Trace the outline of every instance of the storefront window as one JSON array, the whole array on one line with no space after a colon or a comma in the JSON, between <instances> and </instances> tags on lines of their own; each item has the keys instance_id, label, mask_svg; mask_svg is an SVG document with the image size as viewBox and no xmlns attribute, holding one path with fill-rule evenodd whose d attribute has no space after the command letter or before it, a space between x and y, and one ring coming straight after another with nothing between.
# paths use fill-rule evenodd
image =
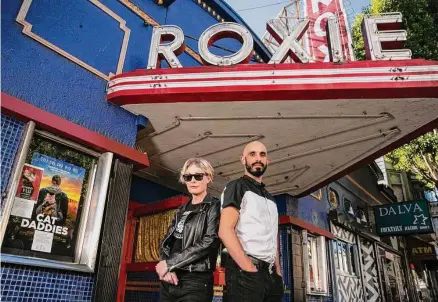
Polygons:
<instances>
[{"instance_id":1,"label":"storefront window","mask_svg":"<svg viewBox=\"0 0 438 302\"><path fill-rule=\"evenodd\" d=\"M338 245L335 241L335 244L333 244L333 253L335 261L334 262L336 269L340 269L339 262L337 259L338 259Z\"/></svg>"},{"instance_id":2,"label":"storefront window","mask_svg":"<svg viewBox=\"0 0 438 302\"><path fill-rule=\"evenodd\" d=\"M403 189L404 185L403 179L401 173L391 172L389 172L389 181L392 189L393 189L395 195L396 195L398 202L407 200L405 190Z\"/></svg>"},{"instance_id":3,"label":"storefront window","mask_svg":"<svg viewBox=\"0 0 438 302\"><path fill-rule=\"evenodd\" d=\"M46 132L39 132L34 134L30 143L24 165L21 169L17 170L19 174L17 186L8 201L12 203L12 207L4 235L1 250L2 256L9 255L19 256L21 260L26 259L44 259L73 264L80 264L80 258L84 245L84 239L88 228L88 233L92 232L92 228L86 224L103 215L103 205L97 206L96 202L104 203L108 179L103 180L99 168L103 168L101 155L73 143L67 142ZM100 213L94 212L94 219L87 219L94 202L94 209L101 208ZM104 194L99 195L94 191L105 188ZM110 167L112 154L111 159L106 161L106 168ZM94 220L99 224L94 226L100 230L100 220ZM92 269L91 263L87 263L87 270ZM92 245L96 246L97 242Z\"/></svg>"},{"instance_id":4,"label":"storefront window","mask_svg":"<svg viewBox=\"0 0 438 302\"><path fill-rule=\"evenodd\" d=\"M307 248L307 266L308 282L307 289L309 294L327 294L327 263L325 243L325 238L322 236L317 237L310 234L307 238L308 239Z\"/></svg>"},{"instance_id":5,"label":"storefront window","mask_svg":"<svg viewBox=\"0 0 438 302\"><path fill-rule=\"evenodd\" d=\"M342 240L337 240L333 242L334 247L334 251L338 251L334 253L335 259L334 258L336 268L342 273L350 275L358 275L357 256L357 245L341 241Z\"/></svg>"}]
</instances>

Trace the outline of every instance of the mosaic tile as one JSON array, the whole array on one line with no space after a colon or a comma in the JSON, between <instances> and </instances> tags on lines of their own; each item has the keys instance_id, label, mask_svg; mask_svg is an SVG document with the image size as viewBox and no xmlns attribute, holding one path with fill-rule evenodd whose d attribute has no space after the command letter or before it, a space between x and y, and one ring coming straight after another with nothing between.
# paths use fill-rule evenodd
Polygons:
<instances>
[{"instance_id":1,"label":"mosaic tile","mask_svg":"<svg viewBox=\"0 0 438 302\"><path fill-rule=\"evenodd\" d=\"M94 280L94 276L90 274L84 274L73 272L58 271L44 268L40 268L9 264L2 263L1 276L2 281L0 286L0 290L2 294L2 301L17 301L36 302L40 301L67 302L73 301L84 302L92 301L92 293Z\"/></svg>"},{"instance_id":2,"label":"mosaic tile","mask_svg":"<svg viewBox=\"0 0 438 302\"><path fill-rule=\"evenodd\" d=\"M1 192L3 193L7 186L10 174L21 138L23 133L24 127L24 123L16 120L1 113Z\"/></svg>"}]
</instances>

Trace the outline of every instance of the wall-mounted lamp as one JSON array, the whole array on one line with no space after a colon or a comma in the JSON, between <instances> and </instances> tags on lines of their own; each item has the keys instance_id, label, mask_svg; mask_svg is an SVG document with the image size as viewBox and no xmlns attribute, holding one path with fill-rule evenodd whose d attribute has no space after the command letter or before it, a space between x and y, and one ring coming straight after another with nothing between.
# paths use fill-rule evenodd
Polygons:
<instances>
[{"instance_id":1,"label":"wall-mounted lamp","mask_svg":"<svg viewBox=\"0 0 438 302\"><path fill-rule=\"evenodd\" d=\"M362 223L366 224L368 222L365 215L364 211L361 209L359 209L356 213L356 218L358 223Z\"/></svg>"},{"instance_id":2,"label":"wall-mounted lamp","mask_svg":"<svg viewBox=\"0 0 438 302\"><path fill-rule=\"evenodd\" d=\"M350 215L354 216L355 214L353 209L350 203L349 202L346 206L346 212Z\"/></svg>"}]
</instances>

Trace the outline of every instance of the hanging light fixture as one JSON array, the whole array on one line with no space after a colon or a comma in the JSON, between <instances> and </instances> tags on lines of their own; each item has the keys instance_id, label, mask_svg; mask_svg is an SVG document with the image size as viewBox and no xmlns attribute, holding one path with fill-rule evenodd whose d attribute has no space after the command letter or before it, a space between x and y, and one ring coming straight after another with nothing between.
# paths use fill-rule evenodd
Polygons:
<instances>
[{"instance_id":1,"label":"hanging light fixture","mask_svg":"<svg viewBox=\"0 0 438 302\"><path fill-rule=\"evenodd\" d=\"M353 215L354 215L354 212L352 207L351 204L350 204L348 212L348 214Z\"/></svg>"},{"instance_id":2,"label":"hanging light fixture","mask_svg":"<svg viewBox=\"0 0 438 302\"><path fill-rule=\"evenodd\" d=\"M364 224L368 223L368 222L365 215L364 211L362 211L362 213L361 222L366 223Z\"/></svg>"},{"instance_id":3,"label":"hanging light fixture","mask_svg":"<svg viewBox=\"0 0 438 302\"><path fill-rule=\"evenodd\" d=\"M365 217L365 213L362 209L358 209L360 210L357 210L356 215L356 219L358 223L362 223L366 224L367 222L366 215Z\"/></svg>"},{"instance_id":4,"label":"hanging light fixture","mask_svg":"<svg viewBox=\"0 0 438 302\"><path fill-rule=\"evenodd\" d=\"M360 224L361 223L361 219L362 215L361 214L361 210L359 210L356 212L355 219L356 217L356 222Z\"/></svg>"},{"instance_id":5,"label":"hanging light fixture","mask_svg":"<svg viewBox=\"0 0 438 302\"><path fill-rule=\"evenodd\" d=\"M353 209L351 205L351 202L347 201L345 204L345 209L348 214L354 216L355 214Z\"/></svg>"}]
</instances>

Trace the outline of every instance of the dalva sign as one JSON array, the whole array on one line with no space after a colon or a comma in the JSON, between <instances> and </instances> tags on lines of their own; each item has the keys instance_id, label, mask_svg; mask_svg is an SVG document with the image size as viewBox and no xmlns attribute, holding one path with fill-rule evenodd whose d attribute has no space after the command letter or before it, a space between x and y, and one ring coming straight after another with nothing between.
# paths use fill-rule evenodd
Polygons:
<instances>
[{"instance_id":1,"label":"dalva sign","mask_svg":"<svg viewBox=\"0 0 438 302\"><path fill-rule=\"evenodd\" d=\"M428 202L424 200L416 201L381 205L373 207L377 234L381 236L386 235L406 235L411 234L432 233L433 229L430 216Z\"/></svg>"},{"instance_id":2,"label":"dalva sign","mask_svg":"<svg viewBox=\"0 0 438 302\"><path fill-rule=\"evenodd\" d=\"M421 208L418 204L403 204L401 205L395 205L384 208L379 208L379 216L382 217L394 215L399 215L413 213L420 213L424 211Z\"/></svg>"},{"instance_id":3,"label":"dalva sign","mask_svg":"<svg viewBox=\"0 0 438 302\"><path fill-rule=\"evenodd\" d=\"M212 25L201 34L198 43L198 52L205 65L228 66L244 63L248 63L252 55L253 47L253 38L248 29L238 23L226 22ZM404 41L406 41L406 31L393 28L400 28L402 17L400 13L393 13L374 17L366 16L362 25L367 57L371 60L405 60L411 58L411 51L407 49L402 49ZM280 64L290 57L296 62L303 63L310 63L314 61L299 42L309 27L309 18L298 23L290 33L283 22L279 18L267 22L267 29L280 45L267 64ZM172 25L165 25L154 27L152 37L147 69L159 68L161 60L165 60L171 68L183 67L177 57L185 50L184 33L180 27ZM330 61L337 63L344 62L344 58L338 22L335 16L329 16L327 22L327 31L329 46ZM242 45L238 51L230 55L222 56L214 54L209 51L209 46L223 38L232 38L238 40Z\"/></svg>"}]
</instances>

